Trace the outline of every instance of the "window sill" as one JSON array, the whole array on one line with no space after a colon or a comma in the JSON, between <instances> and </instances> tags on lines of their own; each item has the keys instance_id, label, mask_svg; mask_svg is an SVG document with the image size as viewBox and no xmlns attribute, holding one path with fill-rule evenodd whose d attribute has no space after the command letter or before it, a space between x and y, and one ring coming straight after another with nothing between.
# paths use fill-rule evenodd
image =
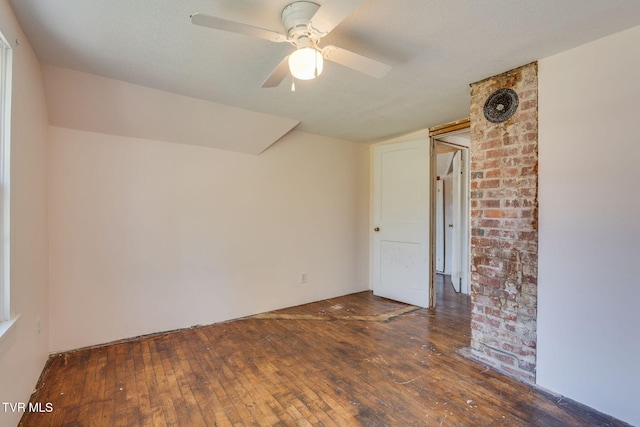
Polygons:
<instances>
[{"instance_id":1,"label":"window sill","mask_svg":"<svg viewBox=\"0 0 640 427\"><path fill-rule=\"evenodd\" d=\"M16 315L16 316L9 320L0 322L0 359L2 359L5 353L8 351L15 341L15 325L20 317L20 315Z\"/></svg>"}]
</instances>

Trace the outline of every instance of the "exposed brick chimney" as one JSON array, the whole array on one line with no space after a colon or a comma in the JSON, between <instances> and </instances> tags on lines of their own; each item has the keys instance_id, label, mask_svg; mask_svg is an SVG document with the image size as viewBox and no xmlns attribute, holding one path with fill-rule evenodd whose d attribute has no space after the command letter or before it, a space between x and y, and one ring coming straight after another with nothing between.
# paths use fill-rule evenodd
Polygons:
<instances>
[{"instance_id":1,"label":"exposed brick chimney","mask_svg":"<svg viewBox=\"0 0 640 427\"><path fill-rule=\"evenodd\" d=\"M538 178L537 63L533 63L471 85L471 225L472 229L471 248L471 271L472 323L471 355L495 368L524 381L535 383L536 365L536 343L538 240ZM519 106L514 115L503 123L493 123L484 118L483 107L488 97L497 90L511 88L519 97Z\"/></svg>"}]
</instances>

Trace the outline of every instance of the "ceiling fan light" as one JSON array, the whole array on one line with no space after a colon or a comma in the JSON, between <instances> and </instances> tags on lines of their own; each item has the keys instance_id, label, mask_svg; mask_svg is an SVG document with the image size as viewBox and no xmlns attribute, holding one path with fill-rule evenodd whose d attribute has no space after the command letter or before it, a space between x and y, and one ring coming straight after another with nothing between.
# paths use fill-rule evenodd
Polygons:
<instances>
[{"instance_id":1,"label":"ceiling fan light","mask_svg":"<svg viewBox=\"0 0 640 427\"><path fill-rule=\"evenodd\" d=\"M321 75L323 68L323 58L321 53L315 49L309 47L305 47L297 50L290 55L288 60L290 72L296 79L303 80L309 80Z\"/></svg>"}]
</instances>

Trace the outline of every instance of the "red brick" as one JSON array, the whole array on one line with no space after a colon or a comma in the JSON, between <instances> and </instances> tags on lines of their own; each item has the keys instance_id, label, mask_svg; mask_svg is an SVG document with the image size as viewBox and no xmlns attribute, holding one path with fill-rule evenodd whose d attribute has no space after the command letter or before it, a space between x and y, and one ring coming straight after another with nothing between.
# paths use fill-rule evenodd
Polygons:
<instances>
[{"instance_id":1,"label":"red brick","mask_svg":"<svg viewBox=\"0 0 640 427\"><path fill-rule=\"evenodd\" d=\"M502 145L502 141L499 139L490 139L476 145L475 148L478 150L487 150L499 147Z\"/></svg>"},{"instance_id":2,"label":"red brick","mask_svg":"<svg viewBox=\"0 0 640 427\"><path fill-rule=\"evenodd\" d=\"M486 189L483 194L484 198L493 199L501 199L509 196L506 190L504 189Z\"/></svg>"},{"instance_id":3,"label":"red brick","mask_svg":"<svg viewBox=\"0 0 640 427\"><path fill-rule=\"evenodd\" d=\"M533 99L520 103L519 105L519 109L522 111L532 109L537 109L537 99Z\"/></svg>"},{"instance_id":4,"label":"red brick","mask_svg":"<svg viewBox=\"0 0 640 427\"><path fill-rule=\"evenodd\" d=\"M486 159L486 152L484 151L473 151L471 155L471 162L473 163L483 161Z\"/></svg>"},{"instance_id":5,"label":"red brick","mask_svg":"<svg viewBox=\"0 0 640 427\"><path fill-rule=\"evenodd\" d=\"M502 158L500 163L502 167L507 167L520 166L522 163L522 158L516 157L509 157L507 158Z\"/></svg>"},{"instance_id":6,"label":"red brick","mask_svg":"<svg viewBox=\"0 0 640 427\"><path fill-rule=\"evenodd\" d=\"M493 278L500 277L499 272L500 274L500 270L493 268L489 266L478 266L478 270L477 268L478 273L484 276Z\"/></svg>"},{"instance_id":7,"label":"red brick","mask_svg":"<svg viewBox=\"0 0 640 427\"><path fill-rule=\"evenodd\" d=\"M484 218L518 218L518 210L496 209L484 209Z\"/></svg>"},{"instance_id":8,"label":"red brick","mask_svg":"<svg viewBox=\"0 0 640 427\"><path fill-rule=\"evenodd\" d=\"M490 160L485 160L473 162L472 165L472 169L475 170L480 170L493 169L498 167L499 163L499 159L488 159Z\"/></svg>"},{"instance_id":9,"label":"red brick","mask_svg":"<svg viewBox=\"0 0 640 427\"><path fill-rule=\"evenodd\" d=\"M499 287L502 281L498 279L480 275L478 277L478 283L495 288L495 287ZM498 305L499 301L495 300L498 301L493 305Z\"/></svg>"},{"instance_id":10,"label":"red brick","mask_svg":"<svg viewBox=\"0 0 640 427\"><path fill-rule=\"evenodd\" d=\"M501 180L497 179L486 179L484 180L479 181L479 188L496 188L500 187ZM473 184L477 181L472 182L472 187L473 189Z\"/></svg>"},{"instance_id":11,"label":"red brick","mask_svg":"<svg viewBox=\"0 0 640 427\"><path fill-rule=\"evenodd\" d=\"M533 99L537 100L537 89L531 89L529 90L523 91L519 94L519 98L522 100L526 100Z\"/></svg>"},{"instance_id":12,"label":"red brick","mask_svg":"<svg viewBox=\"0 0 640 427\"><path fill-rule=\"evenodd\" d=\"M483 313L487 315L492 315L490 316L498 317L501 315L501 311L498 309L491 307L483 307Z\"/></svg>"},{"instance_id":13,"label":"red brick","mask_svg":"<svg viewBox=\"0 0 640 427\"><path fill-rule=\"evenodd\" d=\"M481 221L480 219L478 226L484 228L496 228L500 226L500 222L498 220L490 219L482 219Z\"/></svg>"},{"instance_id":14,"label":"red brick","mask_svg":"<svg viewBox=\"0 0 640 427\"><path fill-rule=\"evenodd\" d=\"M486 316L485 321L484 323L488 325L492 328L497 329L501 327L502 323L502 321L498 318L493 317L489 316Z\"/></svg>"},{"instance_id":15,"label":"red brick","mask_svg":"<svg viewBox=\"0 0 640 427\"><path fill-rule=\"evenodd\" d=\"M527 381L535 380L535 317L537 313L537 185L538 154L537 107L537 64L533 63L472 85L471 128L471 141L473 183L471 215L472 229L472 245L471 286L472 292L474 329L472 333L472 348L489 364ZM515 115L503 124L490 124L483 116L482 108L487 96L497 89L510 86L520 96L520 105Z\"/></svg>"},{"instance_id":16,"label":"red brick","mask_svg":"<svg viewBox=\"0 0 640 427\"><path fill-rule=\"evenodd\" d=\"M488 200L482 200L476 201L479 203L479 207L486 208L497 208L501 207L501 201L499 200L494 200L490 199Z\"/></svg>"},{"instance_id":17,"label":"red brick","mask_svg":"<svg viewBox=\"0 0 640 427\"><path fill-rule=\"evenodd\" d=\"M479 199L484 197L484 193L481 191L471 191L470 194L470 198L473 199Z\"/></svg>"}]
</instances>

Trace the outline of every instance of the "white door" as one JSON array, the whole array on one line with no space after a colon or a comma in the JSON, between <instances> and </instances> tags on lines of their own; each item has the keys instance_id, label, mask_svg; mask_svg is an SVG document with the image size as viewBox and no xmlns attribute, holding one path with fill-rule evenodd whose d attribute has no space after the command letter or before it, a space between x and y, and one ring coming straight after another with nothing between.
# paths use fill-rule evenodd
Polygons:
<instances>
[{"instance_id":1,"label":"white door","mask_svg":"<svg viewBox=\"0 0 640 427\"><path fill-rule=\"evenodd\" d=\"M439 178L436 182L436 224L435 228L436 236L436 263L435 268L437 273L443 273L445 266L445 238L444 215L444 181Z\"/></svg>"},{"instance_id":2,"label":"white door","mask_svg":"<svg viewBox=\"0 0 640 427\"><path fill-rule=\"evenodd\" d=\"M461 244L462 242L462 229L461 222L462 214L461 209L462 179L462 159L461 150L457 150L452 160L453 171L452 175L452 225L453 223L451 246L451 278L455 292L461 292L462 268Z\"/></svg>"},{"instance_id":3,"label":"white door","mask_svg":"<svg viewBox=\"0 0 640 427\"><path fill-rule=\"evenodd\" d=\"M429 221L430 161L428 140L418 140L374 147L373 182L373 199L372 280L374 294L421 307L429 307L429 272L430 265L429 244Z\"/></svg>"}]
</instances>

